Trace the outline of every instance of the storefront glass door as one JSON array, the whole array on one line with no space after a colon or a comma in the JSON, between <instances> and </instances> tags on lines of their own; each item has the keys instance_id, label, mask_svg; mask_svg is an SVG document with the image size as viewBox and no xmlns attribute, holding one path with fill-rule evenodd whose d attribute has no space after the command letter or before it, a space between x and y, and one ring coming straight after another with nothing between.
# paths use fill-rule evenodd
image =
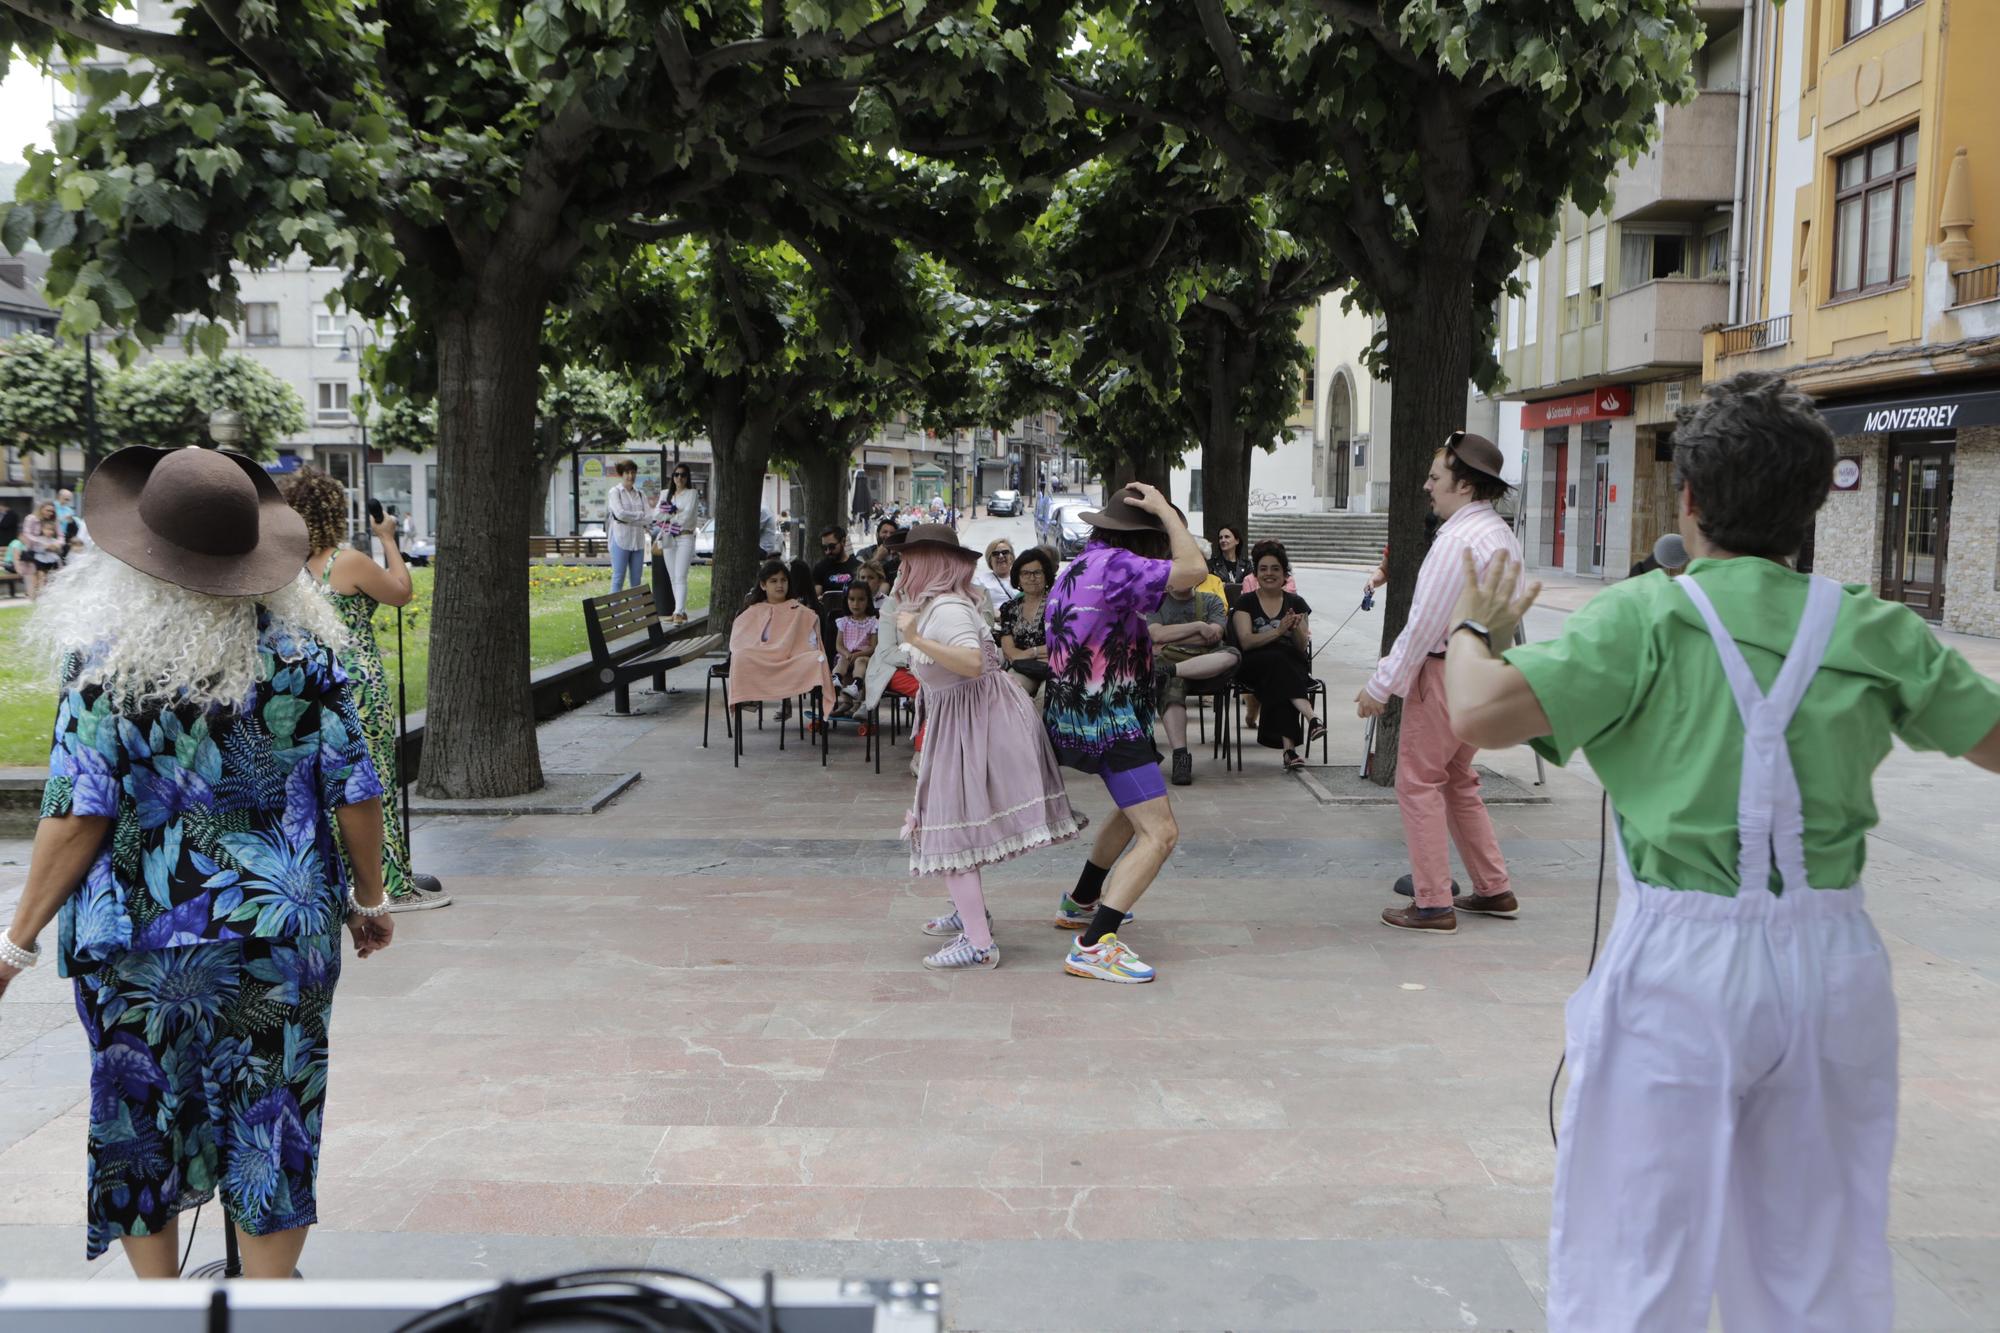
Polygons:
<instances>
[{"instance_id":1,"label":"storefront glass door","mask_svg":"<svg viewBox=\"0 0 2000 1333\"><path fill-rule=\"evenodd\" d=\"M1951 442L1891 445L1884 542L1883 595L1888 600L1900 600L1930 621L1941 621L1944 604L1953 467L1953 446Z\"/></svg>"}]
</instances>

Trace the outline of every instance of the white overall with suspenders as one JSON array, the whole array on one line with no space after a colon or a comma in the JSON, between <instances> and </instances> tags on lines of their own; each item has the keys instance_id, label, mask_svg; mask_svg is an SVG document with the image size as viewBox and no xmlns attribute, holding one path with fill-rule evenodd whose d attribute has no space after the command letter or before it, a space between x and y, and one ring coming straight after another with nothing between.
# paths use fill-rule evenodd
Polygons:
<instances>
[{"instance_id":1,"label":"white overall with suspenders","mask_svg":"<svg viewBox=\"0 0 2000 1333\"><path fill-rule=\"evenodd\" d=\"M1802 800L1784 736L1823 658L1844 596L1838 583L1814 577L1795 640L1767 696L1695 578L1677 580L1706 621L1745 729L1738 817L1738 889L1734 898L1637 882L1617 826L1620 906L1604 958L1566 1007L1570 1083L1562 1116L1550 1250L1549 1328L1557 1333L1702 1333L1717 1298L1728 1333L1875 1333L1891 1325L1892 1291L1886 1224L1897 1106L1897 1023L1887 955L1866 912L1861 887L1816 891L1807 883ZM1775 868L1784 893L1767 890Z\"/></svg>"}]
</instances>

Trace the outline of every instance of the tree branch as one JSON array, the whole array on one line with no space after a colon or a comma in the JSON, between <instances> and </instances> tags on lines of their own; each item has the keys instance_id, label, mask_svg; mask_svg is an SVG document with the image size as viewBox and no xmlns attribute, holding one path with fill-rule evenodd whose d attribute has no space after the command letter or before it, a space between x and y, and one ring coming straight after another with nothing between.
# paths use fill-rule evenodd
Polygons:
<instances>
[{"instance_id":1,"label":"tree branch","mask_svg":"<svg viewBox=\"0 0 2000 1333\"><path fill-rule=\"evenodd\" d=\"M894 45L906 37L930 29L946 17L942 6L913 27L902 8L865 26L852 39L843 39L821 32L794 38L757 38L726 43L702 54L697 63L698 77L704 83L722 70L738 65L771 61L790 63L806 60L826 60L869 55Z\"/></svg>"},{"instance_id":2,"label":"tree branch","mask_svg":"<svg viewBox=\"0 0 2000 1333\"><path fill-rule=\"evenodd\" d=\"M740 277L733 260L723 248L712 247L718 273L727 295L734 320L744 341L747 363L761 362L764 356L763 341L749 317L749 308L741 287Z\"/></svg>"},{"instance_id":3,"label":"tree branch","mask_svg":"<svg viewBox=\"0 0 2000 1333\"><path fill-rule=\"evenodd\" d=\"M1427 72L1427 66L1403 43L1400 32L1386 19L1375 0L1316 0L1318 7L1328 18L1360 29L1369 34L1379 49L1397 63L1413 71Z\"/></svg>"},{"instance_id":4,"label":"tree branch","mask_svg":"<svg viewBox=\"0 0 2000 1333\"><path fill-rule=\"evenodd\" d=\"M653 44L675 95L676 108L684 114L691 112L699 103L699 76L680 21L672 6L666 6L654 30Z\"/></svg>"},{"instance_id":5,"label":"tree branch","mask_svg":"<svg viewBox=\"0 0 2000 1333\"><path fill-rule=\"evenodd\" d=\"M181 35L141 29L91 15L75 13L67 0L0 0L0 4L75 39L157 61L179 61L192 64L205 64L211 57L195 42Z\"/></svg>"},{"instance_id":6,"label":"tree branch","mask_svg":"<svg viewBox=\"0 0 2000 1333\"><path fill-rule=\"evenodd\" d=\"M1373 275L1375 286L1385 298L1407 296L1414 288L1414 276L1395 240L1390 209L1372 183L1379 179L1366 146L1349 125L1331 124L1326 128L1347 177L1352 203L1344 222L1369 262L1353 271Z\"/></svg>"},{"instance_id":7,"label":"tree branch","mask_svg":"<svg viewBox=\"0 0 2000 1333\"><path fill-rule=\"evenodd\" d=\"M1239 45L1218 0L1195 0L1195 5L1207 43L1215 56L1231 100L1249 112L1271 119L1288 122L1296 117L1293 108L1281 98L1247 87L1244 63Z\"/></svg>"},{"instance_id":8,"label":"tree branch","mask_svg":"<svg viewBox=\"0 0 2000 1333\"><path fill-rule=\"evenodd\" d=\"M240 6L231 0L199 0L199 6L226 40L238 50L263 80L291 106L327 119L333 100L319 80L312 78L297 61L293 52L282 43L248 30L241 17Z\"/></svg>"}]
</instances>

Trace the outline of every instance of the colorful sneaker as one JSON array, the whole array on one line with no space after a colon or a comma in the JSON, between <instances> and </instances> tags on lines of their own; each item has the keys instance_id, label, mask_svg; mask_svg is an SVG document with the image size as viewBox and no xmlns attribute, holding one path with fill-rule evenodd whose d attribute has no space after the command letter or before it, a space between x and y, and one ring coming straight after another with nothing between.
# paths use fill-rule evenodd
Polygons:
<instances>
[{"instance_id":1,"label":"colorful sneaker","mask_svg":"<svg viewBox=\"0 0 2000 1333\"><path fill-rule=\"evenodd\" d=\"M1065 969L1069 974L1123 984L1147 983L1155 979L1155 970L1144 962L1114 934L1106 934L1096 946L1086 947L1078 941L1065 959Z\"/></svg>"},{"instance_id":2,"label":"colorful sneaker","mask_svg":"<svg viewBox=\"0 0 2000 1333\"><path fill-rule=\"evenodd\" d=\"M443 908L452 904L452 898L440 888L434 889L414 885L401 894L391 895L389 899L390 912L394 914Z\"/></svg>"},{"instance_id":3,"label":"colorful sneaker","mask_svg":"<svg viewBox=\"0 0 2000 1333\"><path fill-rule=\"evenodd\" d=\"M984 951L972 946L968 938L962 934L940 950L924 959L924 965L931 970L991 970L999 966L1000 954L997 943Z\"/></svg>"},{"instance_id":4,"label":"colorful sneaker","mask_svg":"<svg viewBox=\"0 0 2000 1333\"><path fill-rule=\"evenodd\" d=\"M1054 924L1057 928L1069 930L1083 930L1091 924L1095 913L1095 904L1078 904L1066 893L1060 903ZM1123 922L1130 923L1134 918L1134 913L1124 913Z\"/></svg>"},{"instance_id":5,"label":"colorful sneaker","mask_svg":"<svg viewBox=\"0 0 2000 1333\"><path fill-rule=\"evenodd\" d=\"M964 929L962 919L958 911L955 909L948 914L928 921L921 927L926 936L947 937L962 935ZM986 914L989 929L992 923L992 915L989 910Z\"/></svg>"}]
</instances>

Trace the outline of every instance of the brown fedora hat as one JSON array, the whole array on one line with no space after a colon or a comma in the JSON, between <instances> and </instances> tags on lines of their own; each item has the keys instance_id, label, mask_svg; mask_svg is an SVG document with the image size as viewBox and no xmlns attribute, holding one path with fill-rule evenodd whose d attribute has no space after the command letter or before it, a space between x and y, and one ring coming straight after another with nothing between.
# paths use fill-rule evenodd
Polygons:
<instances>
[{"instance_id":1,"label":"brown fedora hat","mask_svg":"<svg viewBox=\"0 0 2000 1333\"><path fill-rule=\"evenodd\" d=\"M921 523L912 526L898 549L899 556L918 550L936 550L964 557L975 564L980 558L980 553L963 545L954 529L948 525Z\"/></svg>"},{"instance_id":2,"label":"brown fedora hat","mask_svg":"<svg viewBox=\"0 0 2000 1333\"><path fill-rule=\"evenodd\" d=\"M1460 430L1449 436L1444 448L1465 465L1496 480L1504 481L1502 453L1498 446L1483 436Z\"/></svg>"},{"instance_id":3,"label":"brown fedora hat","mask_svg":"<svg viewBox=\"0 0 2000 1333\"><path fill-rule=\"evenodd\" d=\"M135 446L111 454L91 475L86 487L91 540L110 555L141 572L193 591L216 596L262 596L291 584L310 554L306 525L261 467L243 455L195 446L171 449Z\"/></svg>"},{"instance_id":4,"label":"brown fedora hat","mask_svg":"<svg viewBox=\"0 0 2000 1333\"><path fill-rule=\"evenodd\" d=\"M1128 486L1113 494L1099 510L1082 512L1078 517L1096 528L1133 531L1138 530L1165 531L1165 525L1158 516L1138 506L1134 501L1136 495Z\"/></svg>"}]
</instances>

